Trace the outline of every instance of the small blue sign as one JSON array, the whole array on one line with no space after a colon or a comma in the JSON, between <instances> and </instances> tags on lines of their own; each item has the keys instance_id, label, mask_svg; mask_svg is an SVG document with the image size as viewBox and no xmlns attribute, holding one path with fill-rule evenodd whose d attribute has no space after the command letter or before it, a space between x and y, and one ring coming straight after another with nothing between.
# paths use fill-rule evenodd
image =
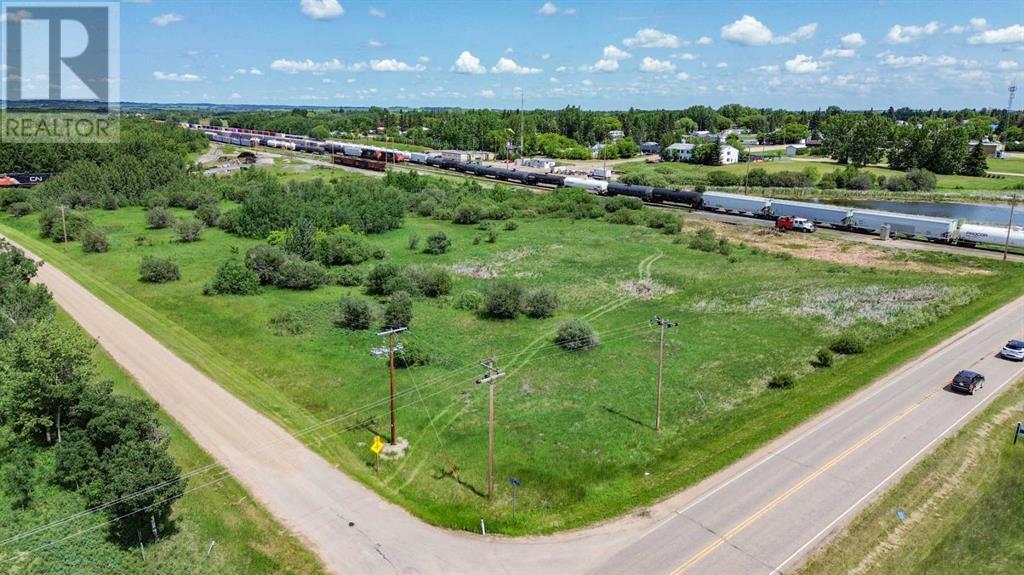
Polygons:
<instances>
[{"instance_id":1,"label":"small blue sign","mask_svg":"<svg viewBox=\"0 0 1024 575\"><path fill-rule=\"evenodd\" d=\"M522 487L521 486L521 484L518 479L515 478L510 476L509 479L510 483L516 488Z\"/></svg>"},{"instance_id":2,"label":"small blue sign","mask_svg":"<svg viewBox=\"0 0 1024 575\"><path fill-rule=\"evenodd\" d=\"M907 519L903 510L897 510L897 516L900 521L903 522Z\"/></svg>"}]
</instances>

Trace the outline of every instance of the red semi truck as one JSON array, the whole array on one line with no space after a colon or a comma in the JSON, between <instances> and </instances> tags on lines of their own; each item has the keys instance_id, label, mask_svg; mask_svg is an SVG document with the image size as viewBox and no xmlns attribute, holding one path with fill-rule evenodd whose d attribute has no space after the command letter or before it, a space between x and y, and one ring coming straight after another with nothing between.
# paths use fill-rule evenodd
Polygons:
<instances>
[{"instance_id":1,"label":"red semi truck","mask_svg":"<svg viewBox=\"0 0 1024 575\"><path fill-rule=\"evenodd\" d=\"M807 219L789 216L778 217L776 224L776 229L780 231L797 231L807 233L813 233L816 229L815 223Z\"/></svg>"}]
</instances>

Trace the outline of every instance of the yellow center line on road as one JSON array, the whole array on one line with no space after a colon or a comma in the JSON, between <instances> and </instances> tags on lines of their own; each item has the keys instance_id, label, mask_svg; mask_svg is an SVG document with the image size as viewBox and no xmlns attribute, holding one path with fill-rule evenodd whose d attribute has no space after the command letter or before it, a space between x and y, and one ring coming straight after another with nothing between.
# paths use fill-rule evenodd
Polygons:
<instances>
[{"instance_id":1,"label":"yellow center line on road","mask_svg":"<svg viewBox=\"0 0 1024 575\"><path fill-rule=\"evenodd\" d=\"M781 494L720 537L714 542L708 545L672 572L672 575L680 575L711 554L721 546L811 482L819 477L909 414L942 389L938 388L933 390L865 436L828 462Z\"/></svg>"}]
</instances>

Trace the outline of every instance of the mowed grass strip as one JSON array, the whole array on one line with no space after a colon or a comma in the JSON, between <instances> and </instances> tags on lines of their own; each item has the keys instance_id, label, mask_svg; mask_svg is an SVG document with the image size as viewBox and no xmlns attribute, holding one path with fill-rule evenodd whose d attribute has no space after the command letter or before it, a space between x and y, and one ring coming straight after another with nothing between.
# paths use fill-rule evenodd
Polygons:
<instances>
[{"instance_id":1,"label":"mowed grass strip","mask_svg":"<svg viewBox=\"0 0 1024 575\"><path fill-rule=\"evenodd\" d=\"M947 573L989 575L1019 573L1024 561L1024 474L1024 441L1014 445L1012 440L1017 422L1024 419L1024 380L998 397L980 414L913 468L896 484L854 518L850 525L810 558L796 573L803 575L840 573L883 574L897 573L909 575ZM899 510L905 514L905 523L896 516Z\"/></svg>"},{"instance_id":2,"label":"mowed grass strip","mask_svg":"<svg viewBox=\"0 0 1024 575\"><path fill-rule=\"evenodd\" d=\"M106 513L86 513L81 518L67 519L86 511L86 502L80 495L53 485L48 476L52 474L53 450L43 451L37 461L37 480L28 509L12 509L7 495L0 489L0 540L56 522L61 524L18 540L0 550L0 572L13 574L90 573L117 574L149 574L184 573L207 574L235 573L258 574L314 574L323 572L318 559L267 512L222 468L161 410L156 415L168 438L170 454L183 471L202 470L185 479L186 494L174 504L171 528L160 533L160 541L144 545L145 558L139 546L125 547L107 538ZM121 369L107 353L97 346L93 354L99 380L111 380L116 393L138 398L147 397L131 376ZM74 322L60 309L57 316L61 322ZM22 557L14 558L18 551L31 551Z\"/></svg>"},{"instance_id":3,"label":"mowed grass strip","mask_svg":"<svg viewBox=\"0 0 1024 575\"><path fill-rule=\"evenodd\" d=\"M2 231L62 269L243 400L296 432L333 417L336 422L301 438L331 462L431 523L474 531L483 516L491 531L516 534L549 532L588 524L646 506L715 472L1019 294L1021 268L965 258L931 258L928 263L957 273L890 271L795 258L785 259L738 245L730 256L693 250L667 236L642 227L548 218L520 219L516 231L500 230L496 243L472 241L485 233L476 228L409 216L403 229L368 238L401 265L441 265L459 269L453 293L484 289L489 281L471 276L487 272L531 286L556 290L562 303L554 319L495 321L453 307L453 298L416 300L411 333L403 337L434 352L434 365L399 371L398 433L412 442L405 459L384 463L378 479L367 444L387 430L387 363L368 354L383 342L370 332L347 332L332 326L333 311L342 295L362 296L360 289L329 286L308 293L267 288L257 297L200 296L219 263L257 244L211 228L198 243L173 243L171 230L145 230L143 209L127 208L112 212L92 211L89 215L110 233L112 250L103 254L85 254L73 243L66 254L57 243L39 240L34 217L0 220ZM934 290L937 294L971 291L975 297L942 318L823 370L809 367L817 351L838 334L851 330L876 338L900 326L862 321L846 328L823 316L800 312L803 303L845 288L857 293L876 288ZM509 373L497 386L497 497L489 504L480 494L486 491L486 391L472 382L481 371L476 362L494 354ZM554 326L569 317L584 317L603 337L596 350L572 355L551 345ZM668 334L662 433L653 432L658 332L646 323L657 314L682 323ZM171 256L181 265L182 280L164 285L147 285L137 280L137 264L143 255ZM454 245L449 253L433 257L407 248L412 232L422 240L437 230L448 234ZM650 300L631 298L620 284L646 276L672 292ZM765 390L766 380L780 372L796 372L798 384L786 392ZM277 336L269 323L283 313L291 314L297 335ZM520 480L516 513L512 518L510 475ZM450 476L449 460L458 468L458 482Z\"/></svg>"}]
</instances>

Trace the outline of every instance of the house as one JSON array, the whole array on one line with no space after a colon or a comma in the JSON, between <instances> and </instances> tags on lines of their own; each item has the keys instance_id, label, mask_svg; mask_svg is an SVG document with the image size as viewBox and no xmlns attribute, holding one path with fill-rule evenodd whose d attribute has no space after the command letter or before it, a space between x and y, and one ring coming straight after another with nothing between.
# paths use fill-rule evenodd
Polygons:
<instances>
[{"instance_id":1,"label":"house","mask_svg":"<svg viewBox=\"0 0 1024 575\"><path fill-rule=\"evenodd\" d=\"M792 144L788 145L785 149L785 154L788 156L796 156L800 150L806 149L808 145L801 143L797 144Z\"/></svg>"},{"instance_id":2,"label":"house","mask_svg":"<svg viewBox=\"0 0 1024 575\"><path fill-rule=\"evenodd\" d=\"M592 157L599 157L600 153L607 145L602 143L596 143L591 148L591 153Z\"/></svg>"},{"instance_id":3,"label":"house","mask_svg":"<svg viewBox=\"0 0 1024 575\"><path fill-rule=\"evenodd\" d=\"M661 149L661 145L656 142L645 142L641 144L640 149L642 154L655 154L660 153Z\"/></svg>"},{"instance_id":4,"label":"house","mask_svg":"<svg viewBox=\"0 0 1024 575\"><path fill-rule=\"evenodd\" d=\"M666 159L678 161L691 161L693 152L696 147L696 145L688 143L675 143L665 148L664 153Z\"/></svg>"},{"instance_id":5,"label":"house","mask_svg":"<svg viewBox=\"0 0 1024 575\"><path fill-rule=\"evenodd\" d=\"M608 132L608 136L614 141L616 141L621 138L625 137L624 131L620 130L612 130Z\"/></svg>"},{"instance_id":6,"label":"house","mask_svg":"<svg viewBox=\"0 0 1024 575\"><path fill-rule=\"evenodd\" d=\"M995 141L983 140L980 143L987 157L998 158L1003 157L1004 147L1003 143ZM972 150L975 146L979 145L979 141L973 140L968 143L968 149Z\"/></svg>"},{"instance_id":7,"label":"house","mask_svg":"<svg viewBox=\"0 0 1024 575\"><path fill-rule=\"evenodd\" d=\"M707 130L697 130L691 131L690 136L701 139L708 142L718 141L719 137L718 133L712 133Z\"/></svg>"},{"instance_id":8,"label":"house","mask_svg":"<svg viewBox=\"0 0 1024 575\"><path fill-rule=\"evenodd\" d=\"M744 135L739 138L741 143L745 146L754 146L759 145L758 138L754 135Z\"/></svg>"},{"instance_id":9,"label":"house","mask_svg":"<svg viewBox=\"0 0 1024 575\"><path fill-rule=\"evenodd\" d=\"M736 164L739 160L739 150L731 145L724 144L720 146L720 163L723 165Z\"/></svg>"}]
</instances>

